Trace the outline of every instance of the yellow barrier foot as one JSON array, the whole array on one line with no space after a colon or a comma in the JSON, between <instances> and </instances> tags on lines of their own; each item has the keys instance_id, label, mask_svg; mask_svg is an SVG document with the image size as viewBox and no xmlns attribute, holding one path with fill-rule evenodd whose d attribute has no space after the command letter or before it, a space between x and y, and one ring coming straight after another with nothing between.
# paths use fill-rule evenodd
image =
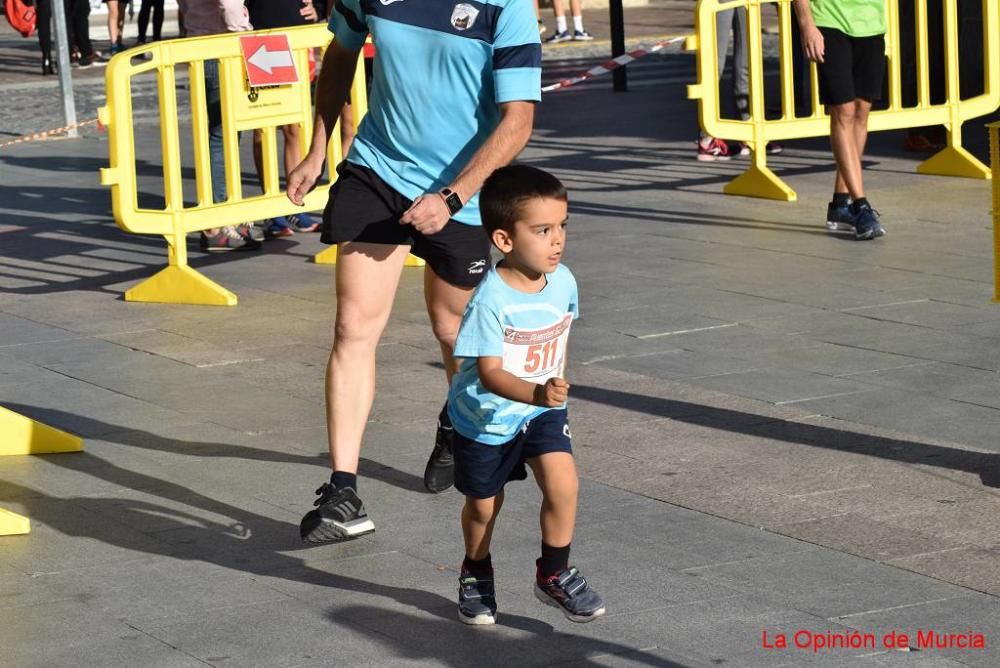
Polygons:
<instances>
[{"instance_id":1,"label":"yellow barrier foot","mask_svg":"<svg viewBox=\"0 0 1000 668\"><path fill-rule=\"evenodd\" d=\"M752 165L742 174L724 187L724 194L770 199L784 201L797 201L796 192L790 188L767 167L759 167Z\"/></svg>"},{"instance_id":2,"label":"yellow barrier foot","mask_svg":"<svg viewBox=\"0 0 1000 668\"><path fill-rule=\"evenodd\" d=\"M30 533L30 523L28 518L0 508L0 535L13 535L26 534Z\"/></svg>"},{"instance_id":3,"label":"yellow barrier foot","mask_svg":"<svg viewBox=\"0 0 1000 668\"><path fill-rule=\"evenodd\" d=\"M188 266L171 265L145 281L127 291L124 298L128 301L143 302L233 306L237 304L237 296Z\"/></svg>"},{"instance_id":4,"label":"yellow barrier foot","mask_svg":"<svg viewBox=\"0 0 1000 668\"><path fill-rule=\"evenodd\" d=\"M335 244L325 250L318 253L313 257L316 264L323 264L336 265L338 247ZM411 254L407 256L403 266L410 267L421 267L426 265L424 260Z\"/></svg>"},{"instance_id":5,"label":"yellow barrier foot","mask_svg":"<svg viewBox=\"0 0 1000 668\"><path fill-rule=\"evenodd\" d=\"M79 437L41 423L0 406L0 455L24 455L75 452L83 450L83 441Z\"/></svg>"},{"instance_id":6,"label":"yellow barrier foot","mask_svg":"<svg viewBox=\"0 0 1000 668\"><path fill-rule=\"evenodd\" d=\"M919 174L951 176L980 179L991 179L991 170L962 147L947 146L943 149L916 167Z\"/></svg>"}]
</instances>

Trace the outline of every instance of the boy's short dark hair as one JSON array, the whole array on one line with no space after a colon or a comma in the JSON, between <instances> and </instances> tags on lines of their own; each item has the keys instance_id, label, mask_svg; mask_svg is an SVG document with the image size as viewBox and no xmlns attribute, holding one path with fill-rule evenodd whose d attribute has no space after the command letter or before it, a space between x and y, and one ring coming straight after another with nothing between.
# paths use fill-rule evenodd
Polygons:
<instances>
[{"instance_id":1,"label":"boy's short dark hair","mask_svg":"<svg viewBox=\"0 0 1000 668\"><path fill-rule=\"evenodd\" d=\"M543 170L523 164L513 164L495 170L486 180L481 190L480 199L480 210L483 227L490 235L499 228L510 232L519 216L521 207L524 202L537 198L568 201L567 191L561 182L554 176Z\"/></svg>"}]
</instances>

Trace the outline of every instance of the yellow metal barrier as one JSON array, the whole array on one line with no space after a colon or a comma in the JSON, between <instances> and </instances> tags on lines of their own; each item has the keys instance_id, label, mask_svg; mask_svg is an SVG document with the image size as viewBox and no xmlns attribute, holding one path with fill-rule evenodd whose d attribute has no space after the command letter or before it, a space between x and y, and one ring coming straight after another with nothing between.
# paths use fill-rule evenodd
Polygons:
<instances>
[{"instance_id":1,"label":"yellow metal barrier","mask_svg":"<svg viewBox=\"0 0 1000 668\"><path fill-rule=\"evenodd\" d=\"M0 456L61 453L82 451L83 443L79 437L48 426L0 406ZM0 508L0 535L26 534L30 532L30 523L28 518Z\"/></svg>"},{"instance_id":2,"label":"yellow metal barrier","mask_svg":"<svg viewBox=\"0 0 1000 668\"><path fill-rule=\"evenodd\" d=\"M300 125L300 155L307 153L313 130L313 111L309 79L309 50L326 47L332 37L324 24L288 29L228 34L157 42L119 54L110 61L106 73L107 105L99 110L100 121L108 128L110 167L101 170L101 183L111 187L114 218L120 227L132 233L164 235L168 244L168 267L126 292L125 299L132 301L225 305L236 305L237 296L188 266L186 236L192 232L299 212L279 186L277 126L292 124ZM139 208L132 100L133 78L149 72L155 73L158 87L164 199L163 209ZM248 81L240 45L240 36L286 34L299 80L296 84L251 88ZM223 202L213 203L204 62L218 61L227 199ZM248 196L243 193L238 132L262 128L263 194ZM182 135L177 92L177 66L186 66L190 97L190 135ZM351 94L355 127L368 109L363 59L359 58ZM193 151L195 175L195 203L185 202L182 172L182 143ZM336 172L330 169L330 182L323 182L305 198L304 211L322 210ZM335 167L342 159L338 124L331 133L326 164ZM316 262L328 263L335 254L335 247L317 255Z\"/></svg>"},{"instance_id":3,"label":"yellow metal barrier","mask_svg":"<svg viewBox=\"0 0 1000 668\"><path fill-rule=\"evenodd\" d=\"M990 139L990 156L993 173L992 204L994 259L994 283L995 287L994 302L1000 302L1000 122L988 124Z\"/></svg>"},{"instance_id":4,"label":"yellow metal barrier","mask_svg":"<svg viewBox=\"0 0 1000 668\"><path fill-rule=\"evenodd\" d=\"M791 22L795 20L791 0L699 0L696 9L696 31L686 42L687 50L697 50L697 83L688 87L688 98L699 100L699 119L702 129L711 136L745 142L753 149L752 165L741 175L725 186L724 192L728 194L794 201L797 194L768 168L765 147L768 142L829 135L829 120L820 106L817 67L811 63L811 116L798 117L795 112ZM888 109L871 113L868 130L874 131L942 124L947 128L947 146L917 167L918 173L990 179L991 171L961 146L961 128L964 121L990 113L1000 107L1000 23L1000 9L996 0L982 0L984 43L984 93L961 101L959 89L959 48L957 0L916 0L917 105L903 107L898 0L886 0L888 28L886 39L889 91ZM749 120L722 118L719 89L719 66L717 55L716 13L743 6L748 14ZM775 4L778 11L781 117L766 119L761 6ZM943 2L946 103L930 103L930 90L927 1Z\"/></svg>"}]
</instances>

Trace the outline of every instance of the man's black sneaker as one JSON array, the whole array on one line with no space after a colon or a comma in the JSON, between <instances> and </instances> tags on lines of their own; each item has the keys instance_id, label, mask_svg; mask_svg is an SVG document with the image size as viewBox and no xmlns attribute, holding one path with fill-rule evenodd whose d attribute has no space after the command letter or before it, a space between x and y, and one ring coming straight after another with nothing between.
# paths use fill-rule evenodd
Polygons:
<instances>
[{"instance_id":1,"label":"man's black sneaker","mask_svg":"<svg viewBox=\"0 0 1000 668\"><path fill-rule=\"evenodd\" d=\"M548 578L543 578L537 575L534 590L537 599L542 602L559 608L571 622L589 622L605 614L605 606L602 598L597 592L590 588L587 582L575 567L569 567Z\"/></svg>"},{"instance_id":2,"label":"man's black sneaker","mask_svg":"<svg viewBox=\"0 0 1000 668\"><path fill-rule=\"evenodd\" d=\"M424 476L424 485L427 490L433 493L438 493L446 490L454 484L454 462L452 446L453 442L453 427L442 425L439 419L436 435L435 446L426 465Z\"/></svg>"},{"instance_id":3,"label":"man's black sneaker","mask_svg":"<svg viewBox=\"0 0 1000 668\"><path fill-rule=\"evenodd\" d=\"M870 240L886 235L885 229L881 226L879 214L869 204L863 204L859 206L852 205L853 221L853 225L855 229L855 238L858 240Z\"/></svg>"},{"instance_id":4,"label":"man's black sneaker","mask_svg":"<svg viewBox=\"0 0 1000 668\"><path fill-rule=\"evenodd\" d=\"M308 512L303 518L300 525L300 534L303 541L312 544L321 544L351 540L374 532L375 528L373 523L367 515L362 502L353 488L336 489L331 483L325 483L315 492L321 496L313 504L318 507Z\"/></svg>"},{"instance_id":5,"label":"man's black sneaker","mask_svg":"<svg viewBox=\"0 0 1000 668\"><path fill-rule=\"evenodd\" d=\"M487 575L482 574L476 575L463 568L459 578L459 604L458 608L459 618L463 623L470 625L491 625L496 623L496 613L497 609L492 571Z\"/></svg>"}]
</instances>

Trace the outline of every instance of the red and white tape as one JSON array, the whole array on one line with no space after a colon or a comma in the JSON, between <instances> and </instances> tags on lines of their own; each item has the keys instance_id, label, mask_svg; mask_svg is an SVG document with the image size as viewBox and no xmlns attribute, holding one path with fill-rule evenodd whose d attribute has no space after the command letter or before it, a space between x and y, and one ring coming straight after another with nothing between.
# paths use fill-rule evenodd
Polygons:
<instances>
[{"instance_id":1,"label":"red and white tape","mask_svg":"<svg viewBox=\"0 0 1000 668\"><path fill-rule=\"evenodd\" d=\"M551 92L562 89L618 69L642 57L656 52L672 44L684 41L687 37L679 36L659 42L648 48L640 48L619 56L593 68L573 78L565 79L542 88L543 93Z\"/></svg>"},{"instance_id":2,"label":"red and white tape","mask_svg":"<svg viewBox=\"0 0 1000 668\"><path fill-rule=\"evenodd\" d=\"M668 46L685 40L685 36L678 36L657 43L649 48L637 49L610 60L570 79L565 79L542 88L543 93L551 92L562 89L618 69L640 58L658 51ZM0 144L0 149L13 145L44 139L50 136L63 133L73 129L99 122L96 118L64 127L24 136L17 139Z\"/></svg>"},{"instance_id":3,"label":"red and white tape","mask_svg":"<svg viewBox=\"0 0 1000 668\"><path fill-rule=\"evenodd\" d=\"M49 137L67 132L71 130L93 124L98 124L100 130L104 130L97 118L93 118L63 127L31 134L0 144L0 149L10 146L22 143L45 139Z\"/></svg>"}]
</instances>

